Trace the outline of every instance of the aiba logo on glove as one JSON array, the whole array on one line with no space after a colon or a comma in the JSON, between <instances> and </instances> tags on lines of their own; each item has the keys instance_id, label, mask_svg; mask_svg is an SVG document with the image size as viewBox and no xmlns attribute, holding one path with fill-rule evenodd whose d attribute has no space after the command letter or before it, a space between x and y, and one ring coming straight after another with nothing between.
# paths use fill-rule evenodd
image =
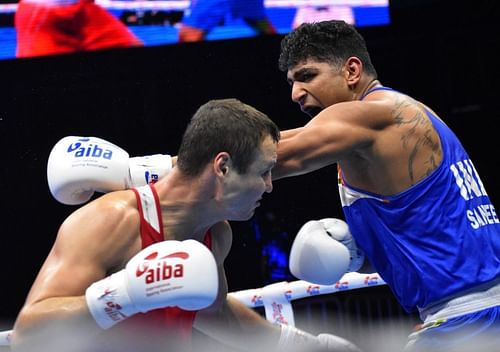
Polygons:
<instances>
[{"instance_id":1,"label":"aiba logo on glove","mask_svg":"<svg viewBox=\"0 0 500 352\"><path fill-rule=\"evenodd\" d=\"M113 151L100 146L96 143L86 143L92 140L89 138L82 138L77 140L77 142L73 143L68 146L67 153L74 153L75 158L85 157L102 158L110 160L112 157Z\"/></svg>"},{"instance_id":2,"label":"aiba logo on glove","mask_svg":"<svg viewBox=\"0 0 500 352\"><path fill-rule=\"evenodd\" d=\"M178 264L172 265L167 263L167 259L177 258L184 259L184 260L189 258L189 254L185 252L176 252L157 259L159 252L153 252L144 258L144 261L139 264L136 270L136 277L140 277L145 274L145 283L149 284L174 278L179 278L184 276L184 264ZM150 267L152 262L154 267Z\"/></svg>"}]
</instances>

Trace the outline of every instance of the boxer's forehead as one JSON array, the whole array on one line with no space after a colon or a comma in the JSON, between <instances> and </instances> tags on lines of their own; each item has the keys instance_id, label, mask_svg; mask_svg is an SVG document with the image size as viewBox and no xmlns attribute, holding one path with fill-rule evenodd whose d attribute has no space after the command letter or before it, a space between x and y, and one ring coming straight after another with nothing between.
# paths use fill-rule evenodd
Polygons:
<instances>
[{"instance_id":1,"label":"boxer's forehead","mask_svg":"<svg viewBox=\"0 0 500 352\"><path fill-rule=\"evenodd\" d=\"M300 62L296 65L288 69L287 74L287 80L289 84L293 83L295 81L303 82L306 81L307 77L312 74L318 74L322 72L330 72L332 69L332 65L325 61L320 61L313 59L309 59Z\"/></svg>"},{"instance_id":2,"label":"boxer's forehead","mask_svg":"<svg viewBox=\"0 0 500 352\"><path fill-rule=\"evenodd\" d=\"M271 169L276 164L277 160L277 142L275 142L271 136L266 136L262 141L259 149L256 154L253 164L256 167L260 169Z\"/></svg>"}]
</instances>

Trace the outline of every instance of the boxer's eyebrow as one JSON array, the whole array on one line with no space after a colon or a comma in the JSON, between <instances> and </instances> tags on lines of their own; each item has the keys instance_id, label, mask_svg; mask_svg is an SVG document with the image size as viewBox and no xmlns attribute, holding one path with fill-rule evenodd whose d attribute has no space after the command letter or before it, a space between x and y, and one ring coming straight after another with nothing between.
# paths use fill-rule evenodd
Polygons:
<instances>
[{"instance_id":1,"label":"boxer's eyebrow","mask_svg":"<svg viewBox=\"0 0 500 352\"><path fill-rule=\"evenodd\" d=\"M308 81L311 78L318 74L318 69L313 67L302 67L296 71L291 74L287 75L287 81L289 85L292 85L295 81L304 82Z\"/></svg>"}]
</instances>

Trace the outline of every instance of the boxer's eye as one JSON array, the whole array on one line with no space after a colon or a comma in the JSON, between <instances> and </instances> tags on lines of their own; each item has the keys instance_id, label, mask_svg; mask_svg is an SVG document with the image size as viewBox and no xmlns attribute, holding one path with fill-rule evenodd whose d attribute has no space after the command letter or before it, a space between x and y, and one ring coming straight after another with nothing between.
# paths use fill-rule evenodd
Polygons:
<instances>
[{"instance_id":1,"label":"boxer's eye","mask_svg":"<svg viewBox=\"0 0 500 352\"><path fill-rule=\"evenodd\" d=\"M302 74L299 80L302 82L308 82L312 80L316 75L312 73L306 73Z\"/></svg>"}]
</instances>

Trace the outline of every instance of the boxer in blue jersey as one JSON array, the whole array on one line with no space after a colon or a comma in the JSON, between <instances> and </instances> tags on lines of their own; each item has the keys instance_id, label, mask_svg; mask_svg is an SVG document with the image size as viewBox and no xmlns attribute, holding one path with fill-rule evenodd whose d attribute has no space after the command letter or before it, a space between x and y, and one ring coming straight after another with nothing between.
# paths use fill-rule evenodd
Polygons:
<instances>
[{"instance_id":1,"label":"boxer in blue jersey","mask_svg":"<svg viewBox=\"0 0 500 352\"><path fill-rule=\"evenodd\" d=\"M275 34L276 30L266 15L263 0L192 0L190 6L189 10L185 13L179 33L179 41L183 42L200 41L205 39L206 35L216 27L224 24L228 16L235 18L240 18L255 31L258 35L269 34Z\"/></svg>"},{"instance_id":2,"label":"boxer in blue jersey","mask_svg":"<svg viewBox=\"0 0 500 352\"><path fill-rule=\"evenodd\" d=\"M474 164L455 135L429 107L400 92L383 86L372 63L364 40L354 27L342 21L326 21L300 26L283 39L279 63L291 86L291 97L311 119L304 127L283 131L278 150L278 164L273 171L273 179L304 174L335 163L338 167L339 190L346 221L355 240L373 266L388 284L403 307L409 312L418 310L423 321L418 331L410 335L408 351L434 351L478 350L491 350L500 343L500 220Z\"/></svg>"}]
</instances>

